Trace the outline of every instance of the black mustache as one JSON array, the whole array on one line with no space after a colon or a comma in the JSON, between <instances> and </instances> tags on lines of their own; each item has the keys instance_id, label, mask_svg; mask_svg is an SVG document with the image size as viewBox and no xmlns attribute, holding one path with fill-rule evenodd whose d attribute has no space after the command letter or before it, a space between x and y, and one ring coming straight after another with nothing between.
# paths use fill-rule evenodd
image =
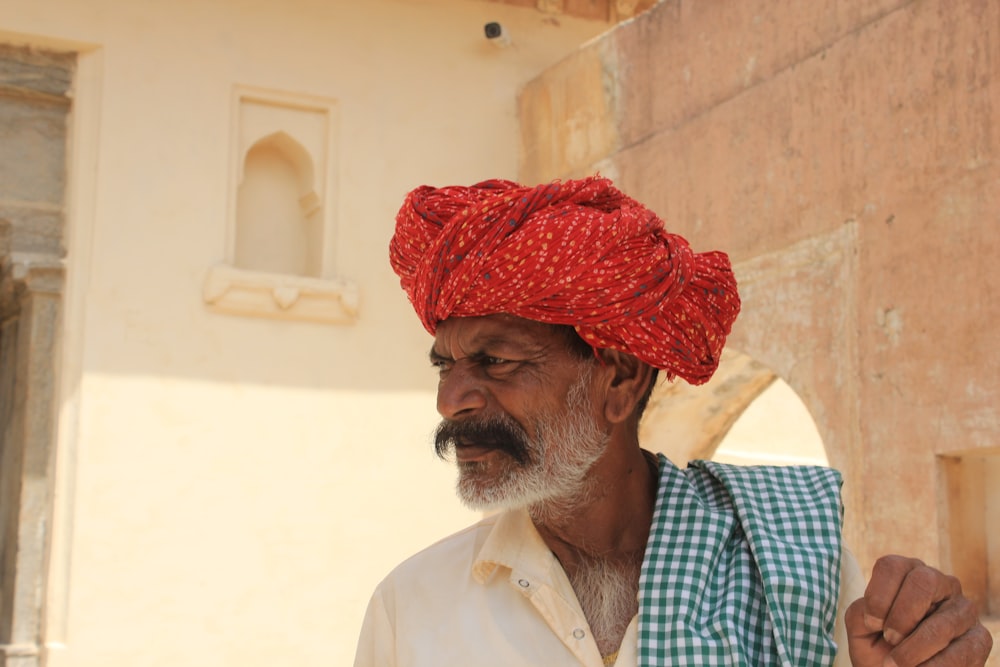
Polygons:
<instances>
[{"instance_id":1,"label":"black mustache","mask_svg":"<svg viewBox=\"0 0 1000 667\"><path fill-rule=\"evenodd\" d=\"M487 447L500 450L507 454L520 464L528 463L530 447L526 433L511 419L489 419L472 421L442 421L435 431L434 438L435 452L442 459L457 446L465 444Z\"/></svg>"}]
</instances>

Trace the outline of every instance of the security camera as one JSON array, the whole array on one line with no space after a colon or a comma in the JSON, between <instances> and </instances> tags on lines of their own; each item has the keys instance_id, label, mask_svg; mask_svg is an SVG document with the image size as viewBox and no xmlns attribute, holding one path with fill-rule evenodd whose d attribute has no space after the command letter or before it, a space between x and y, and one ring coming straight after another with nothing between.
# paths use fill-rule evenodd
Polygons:
<instances>
[{"instance_id":1,"label":"security camera","mask_svg":"<svg viewBox=\"0 0 1000 667\"><path fill-rule=\"evenodd\" d=\"M497 46L506 46L510 44L510 38L500 23L496 22L489 22L484 25L484 31L485 37Z\"/></svg>"}]
</instances>

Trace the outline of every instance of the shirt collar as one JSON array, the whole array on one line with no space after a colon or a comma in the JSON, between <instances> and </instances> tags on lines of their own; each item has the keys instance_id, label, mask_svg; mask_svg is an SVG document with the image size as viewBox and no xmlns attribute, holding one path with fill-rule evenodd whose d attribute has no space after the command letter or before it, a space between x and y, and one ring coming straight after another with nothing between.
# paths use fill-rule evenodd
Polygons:
<instances>
[{"instance_id":1,"label":"shirt collar","mask_svg":"<svg viewBox=\"0 0 1000 667\"><path fill-rule=\"evenodd\" d=\"M525 509L506 511L498 517L478 552L474 561L472 573L477 582L484 584L498 569L504 568L537 581L549 580L556 559L540 536Z\"/></svg>"}]
</instances>

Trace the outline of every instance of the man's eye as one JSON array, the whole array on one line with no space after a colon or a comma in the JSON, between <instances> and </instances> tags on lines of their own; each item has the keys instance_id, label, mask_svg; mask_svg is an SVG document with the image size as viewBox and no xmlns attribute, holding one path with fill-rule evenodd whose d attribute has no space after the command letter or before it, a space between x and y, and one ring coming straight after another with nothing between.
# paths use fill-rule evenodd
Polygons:
<instances>
[{"instance_id":1,"label":"man's eye","mask_svg":"<svg viewBox=\"0 0 1000 667\"><path fill-rule=\"evenodd\" d=\"M450 361L442 359L431 360L431 366L440 373L443 373L450 369L451 365Z\"/></svg>"},{"instance_id":2,"label":"man's eye","mask_svg":"<svg viewBox=\"0 0 1000 667\"><path fill-rule=\"evenodd\" d=\"M489 374L494 377L506 376L515 373L521 366L521 362L517 360L488 355L484 355L479 361L480 366Z\"/></svg>"}]
</instances>

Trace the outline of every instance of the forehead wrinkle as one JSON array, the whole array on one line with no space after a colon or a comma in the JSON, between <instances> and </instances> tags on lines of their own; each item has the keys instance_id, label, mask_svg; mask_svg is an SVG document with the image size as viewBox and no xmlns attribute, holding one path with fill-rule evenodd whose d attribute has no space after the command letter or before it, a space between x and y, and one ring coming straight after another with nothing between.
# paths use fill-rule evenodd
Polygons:
<instances>
[{"instance_id":1,"label":"forehead wrinkle","mask_svg":"<svg viewBox=\"0 0 1000 667\"><path fill-rule=\"evenodd\" d=\"M450 355L440 351L440 346L449 347L447 340L452 339L452 346L462 351L464 356L474 356L491 350L498 351L510 351L513 347L522 354L533 357L539 356L550 351L559 341L552 330L544 329L528 329L509 324L495 322L485 322L475 327L470 334L468 331L454 330L436 338L431 350L431 359L443 357L453 359L454 351L450 349Z\"/></svg>"},{"instance_id":2,"label":"forehead wrinkle","mask_svg":"<svg viewBox=\"0 0 1000 667\"><path fill-rule=\"evenodd\" d=\"M442 353L437 350L437 342L431 347L430 356L432 360L442 358L452 359L480 355L490 351L508 351L512 348L516 348L524 354L530 356L537 356L549 350L551 344L528 343L508 336L490 335L473 337L468 343L458 342L457 346L462 354L453 356L454 352Z\"/></svg>"}]
</instances>

